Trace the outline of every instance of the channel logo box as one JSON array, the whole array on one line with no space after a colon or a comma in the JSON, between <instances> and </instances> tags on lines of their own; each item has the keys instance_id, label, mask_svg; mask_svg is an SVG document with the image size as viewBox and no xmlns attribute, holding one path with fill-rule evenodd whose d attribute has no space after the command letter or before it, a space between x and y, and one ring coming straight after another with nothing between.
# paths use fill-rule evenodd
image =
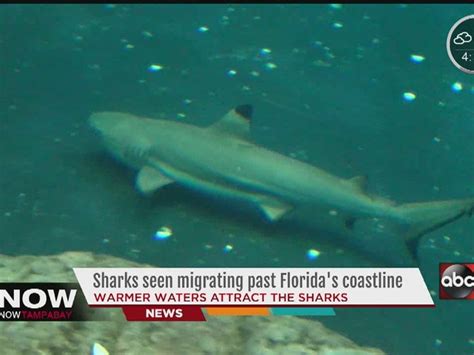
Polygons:
<instances>
[{"instance_id":1,"label":"channel logo box","mask_svg":"<svg viewBox=\"0 0 474 355\"><path fill-rule=\"evenodd\" d=\"M474 263L440 263L439 268L439 291L440 299L449 300L474 300Z\"/></svg>"}]
</instances>

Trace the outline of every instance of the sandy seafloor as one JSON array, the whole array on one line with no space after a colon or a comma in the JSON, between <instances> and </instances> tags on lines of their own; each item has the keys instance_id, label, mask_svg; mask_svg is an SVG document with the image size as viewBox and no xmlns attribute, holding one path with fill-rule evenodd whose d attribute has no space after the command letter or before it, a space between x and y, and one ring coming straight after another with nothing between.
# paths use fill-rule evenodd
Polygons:
<instances>
[{"instance_id":1,"label":"sandy seafloor","mask_svg":"<svg viewBox=\"0 0 474 355\"><path fill-rule=\"evenodd\" d=\"M47 255L69 251L92 251L159 266L364 266L377 265L349 249L327 243L325 236L288 219L271 226L252 206L233 205L170 185L147 199L134 190L134 173L111 160L87 125L87 118L93 111L112 110L206 126L214 122L233 106L246 102L255 106L251 137L261 145L321 167L341 177L369 175L369 191L402 202L474 196L474 79L451 65L444 46L451 24L474 10L470 5L240 5L1 5L0 10L0 253L11 255ZM436 309L339 309L336 316L320 319L325 325L362 345L380 348L390 354L470 354L474 351L472 328L473 302L441 302L435 292ZM437 268L440 261L474 261L473 220L465 219L423 237L420 248L420 267L430 289L437 293ZM173 236L164 242L152 239L156 230L164 225L172 227ZM312 247L322 252L318 260L307 260L306 251ZM410 102L403 99L403 92L416 93L416 99ZM413 53L425 57L420 63L409 59ZM453 90L454 83L460 83L463 90ZM232 245L232 252L225 252L225 245Z\"/></svg>"}]
</instances>

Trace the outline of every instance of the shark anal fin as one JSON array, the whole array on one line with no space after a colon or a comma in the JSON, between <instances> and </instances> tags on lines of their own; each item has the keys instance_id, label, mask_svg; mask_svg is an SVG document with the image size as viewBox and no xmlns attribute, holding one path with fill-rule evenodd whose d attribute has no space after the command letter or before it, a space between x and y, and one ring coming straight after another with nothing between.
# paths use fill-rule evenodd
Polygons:
<instances>
[{"instance_id":1,"label":"shark anal fin","mask_svg":"<svg viewBox=\"0 0 474 355\"><path fill-rule=\"evenodd\" d=\"M234 136L238 137L242 139L248 139L250 130L250 121L252 117L253 109L251 105L245 104L247 105L241 105L229 111L225 116L215 123L209 127L209 129L220 133Z\"/></svg>"},{"instance_id":2,"label":"shark anal fin","mask_svg":"<svg viewBox=\"0 0 474 355\"><path fill-rule=\"evenodd\" d=\"M369 178L365 175L360 175L362 176L356 176L348 180L358 189L358 190L365 193L367 189L368 179Z\"/></svg>"},{"instance_id":3,"label":"shark anal fin","mask_svg":"<svg viewBox=\"0 0 474 355\"><path fill-rule=\"evenodd\" d=\"M175 182L171 179L170 179L157 170L148 166L144 166L139 172L136 179L136 186L139 191L144 194L149 194L162 187L169 184Z\"/></svg>"},{"instance_id":4,"label":"shark anal fin","mask_svg":"<svg viewBox=\"0 0 474 355\"><path fill-rule=\"evenodd\" d=\"M267 198L259 201L259 206L266 216L271 222L276 221L281 218L281 217L292 209L292 206L285 203L279 201L275 199Z\"/></svg>"}]
</instances>

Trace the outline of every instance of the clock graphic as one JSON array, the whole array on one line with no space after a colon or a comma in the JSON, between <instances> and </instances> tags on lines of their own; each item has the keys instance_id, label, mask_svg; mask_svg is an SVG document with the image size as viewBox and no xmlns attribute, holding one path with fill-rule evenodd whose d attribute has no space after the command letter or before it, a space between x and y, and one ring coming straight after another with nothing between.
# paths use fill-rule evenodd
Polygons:
<instances>
[{"instance_id":1,"label":"clock graphic","mask_svg":"<svg viewBox=\"0 0 474 355\"><path fill-rule=\"evenodd\" d=\"M466 73L474 74L474 15L469 15L458 20L452 27L449 32L446 43L448 54L451 60L456 67Z\"/></svg>"}]
</instances>

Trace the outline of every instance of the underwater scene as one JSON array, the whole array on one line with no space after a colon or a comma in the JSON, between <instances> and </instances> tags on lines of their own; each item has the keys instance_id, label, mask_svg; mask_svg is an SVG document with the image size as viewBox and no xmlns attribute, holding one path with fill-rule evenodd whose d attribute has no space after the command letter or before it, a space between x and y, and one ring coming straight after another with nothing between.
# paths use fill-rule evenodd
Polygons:
<instances>
[{"instance_id":1,"label":"underwater scene","mask_svg":"<svg viewBox=\"0 0 474 355\"><path fill-rule=\"evenodd\" d=\"M126 323L119 311L110 324L43 323L39 324L0 322L2 353L65 354L474 354L474 302L467 300L439 300L439 262L474 262L474 205L474 77L456 68L447 54L446 41L450 29L460 18L474 13L470 4L134 4L3 4L0 13L0 282L71 281L70 265L130 267L342 267L419 266L436 308L335 308L335 317L225 317L200 324ZM375 235L365 216L386 219L391 232ZM93 348L96 341L105 349Z\"/></svg>"}]
</instances>

